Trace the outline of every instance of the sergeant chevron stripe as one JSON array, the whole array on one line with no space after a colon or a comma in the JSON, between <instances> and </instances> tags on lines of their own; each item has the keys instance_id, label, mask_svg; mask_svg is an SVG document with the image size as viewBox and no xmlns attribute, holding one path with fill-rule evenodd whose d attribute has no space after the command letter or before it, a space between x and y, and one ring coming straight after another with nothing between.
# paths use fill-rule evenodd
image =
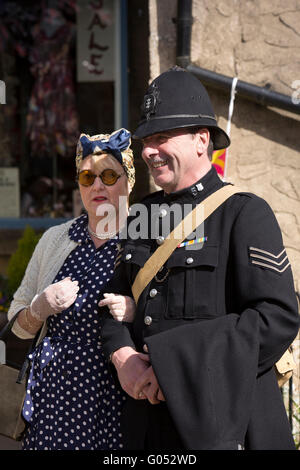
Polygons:
<instances>
[{"instance_id":1,"label":"sergeant chevron stripe","mask_svg":"<svg viewBox=\"0 0 300 470\"><path fill-rule=\"evenodd\" d=\"M287 269L290 264L285 248L281 252L277 254L253 247L249 247L250 260L252 264L263 267L268 268L277 272L281 274Z\"/></svg>"}]
</instances>

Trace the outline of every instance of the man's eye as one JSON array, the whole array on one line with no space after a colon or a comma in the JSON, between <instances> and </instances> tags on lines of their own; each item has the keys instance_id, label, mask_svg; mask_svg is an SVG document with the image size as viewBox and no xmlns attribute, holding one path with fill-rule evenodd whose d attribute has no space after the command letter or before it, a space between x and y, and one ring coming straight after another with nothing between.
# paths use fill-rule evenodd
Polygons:
<instances>
[{"instance_id":1,"label":"man's eye","mask_svg":"<svg viewBox=\"0 0 300 470\"><path fill-rule=\"evenodd\" d=\"M158 139L160 142L166 142L168 140L169 136L165 135L160 135Z\"/></svg>"},{"instance_id":2,"label":"man's eye","mask_svg":"<svg viewBox=\"0 0 300 470\"><path fill-rule=\"evenodd\" d=\"M148 146L155 145L159 144L164 143L171 137L167 135L158 135L154 137L153 137L150 139L143 139L142 142L143 147Z\"/></svg>"}]
</instances>

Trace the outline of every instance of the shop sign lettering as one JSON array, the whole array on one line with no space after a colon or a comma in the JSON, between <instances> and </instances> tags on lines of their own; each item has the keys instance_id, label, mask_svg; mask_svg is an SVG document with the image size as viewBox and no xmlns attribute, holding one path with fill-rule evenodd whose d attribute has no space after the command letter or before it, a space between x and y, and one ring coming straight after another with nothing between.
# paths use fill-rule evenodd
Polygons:
<instances>
[{"instance_id":1,"label":"shop sign lettering","mask_svg":"<svg viewBox=\"0 0 300 470\"><path fill-rule=\"evenodd\" d=\"M77 19L77 69L78 81L110 81L114 80L114 52L115 20L114 1L104 0L79 0L78 4Z\"/></svg>"}]
</instances>

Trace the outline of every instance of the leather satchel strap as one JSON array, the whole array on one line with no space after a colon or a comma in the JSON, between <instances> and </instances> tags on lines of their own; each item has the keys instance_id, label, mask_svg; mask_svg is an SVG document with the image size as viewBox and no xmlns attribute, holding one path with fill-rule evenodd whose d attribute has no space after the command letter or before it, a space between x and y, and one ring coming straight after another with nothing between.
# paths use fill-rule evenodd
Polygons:
<instances>
[{"instance_id":1,"label":"leather satchel strap","mask_svg":"<svg viewBox=\"0 0 300 470\"><path fill-rule=\"evenodd\" d=\"M195 230L196 227L201 225L205 219L211 215L222 203L234 194L243 191L240 189L231 185L226 185L221 188L211 195L206 198L202 203L197 205L175 228L164 242L153 254L139 271L132 287L132 292L137 305L140 295L179 244L191 233ZM187 235L183 229L185 227L191 228L190 233ZM182 237L177 237L179 233Z\"/></svg>"}]
</instances>

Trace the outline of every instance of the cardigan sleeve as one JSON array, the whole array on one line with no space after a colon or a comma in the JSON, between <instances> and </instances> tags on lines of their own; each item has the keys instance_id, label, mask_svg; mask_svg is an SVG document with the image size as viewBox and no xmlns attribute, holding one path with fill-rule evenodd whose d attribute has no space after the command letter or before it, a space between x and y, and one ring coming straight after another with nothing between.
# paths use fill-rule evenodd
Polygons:
<instances>
[{"instance_id":1,"label":"cardigan sleeve","mask_svg":"<svg viewBox=\"0 0 300 470\"><path fill-rule=\"evenodd\" d=\"M40 263L42 254L43 254L48 236L47 232L45 232L39 241L27 266L24 276L20 285L16 292L14 294L8 313L8 320L10 320L15 314L28 306L37 292L38 277L40 272ZM15 335L23 339L33 338L35 336L27 333L18 326L20 325L13 325L12 331Z\"/></svg>"},{"instance_id":2,"label":"cardigan sleeve","mask_svg":"<svg viewBox=\"0 0 300 470\"><path fill-rule=\"evenodd\" d=\"M19 287L14 294L8 313L8 321L18 312L22 310L30 304L35 295L39 293L40 278L46 278L45 267L48 263L45 263L45 257L49 258L53 258L57 251L57 243L64 243L64 240L59 235L65 235L70 224L68 221L67 223L52 227L44 233L36 246L32 256L28 264L22 281ZM12 332L22 339L32 338L33 336L24 331L17 324L12 328ZM65 243L63 248L66 248Z\"/></svg>"}]
</instances>

